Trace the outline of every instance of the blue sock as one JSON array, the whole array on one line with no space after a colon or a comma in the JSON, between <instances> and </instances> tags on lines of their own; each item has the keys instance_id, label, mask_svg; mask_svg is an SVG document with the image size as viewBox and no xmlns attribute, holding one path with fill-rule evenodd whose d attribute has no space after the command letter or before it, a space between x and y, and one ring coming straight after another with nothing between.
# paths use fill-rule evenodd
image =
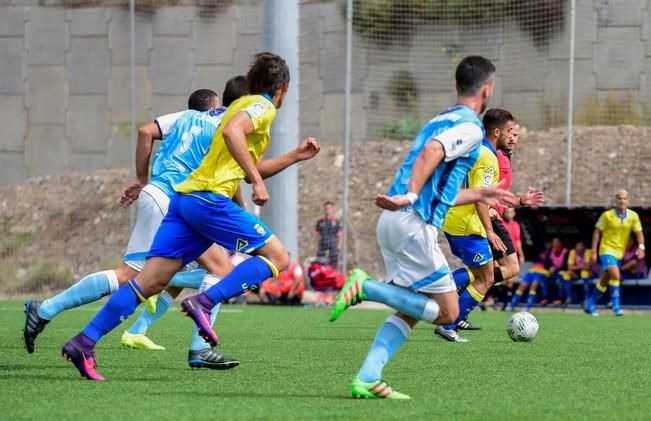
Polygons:
<instances>
[{"instance_id":1,"label":"blue sock","mask_svg":"<svg viewBox=\"0 0 651 421\"><path fill-rule=\"evenodd\" d=\"M193 331L190 346L190 350L197 351L212 348L212 346L199 336L198 331L196 324L194 324ZM199 289L200 293L205 291L220 281L220 278L215 275L207 274L203 279ZM215 307L212 308L211 313L211 326L215 324L220 307L221 303L217 303Z\"/></svg>"},{"instance_id":2,"label":"blue sock","mask_svg":"<svg viewBox=\"0 0 651 421\"><path fill-rule=\"evenodd\" d=\"M359 379L364 382L373 382L381 378L383 369L391 358L404 342L411 332L411 327L403 320L392 314L385 322L378 331L371 346L370 350L358 374Z\"/></svg>"},{"instance_id":3,"label":"blue sock","mask_svg":"<svg viewBox=\"0 0 651 421\"><path fill-rule=\"evenodd\" d=\"M372 280L369 280L364 283L363 291L366 300L383 303L400 312L416 319L432 323L438 318L439 310L438 304L433 300L421 294L408 289Z\"/></svg>"},{"instance_id":4,"label":"blue sock","mask_svg":"<svg viewBox=\"0 0 651 421\"><path fill-rule=\"evenodd\" d=\"M452 276L458 290L463 290L470 284L474 277L470 271L470 270L465 267L462 267L452 272Z\"/></svg>"},{"instance_id":5,"label":"blue sock","mask_svg":"<svg viewBox=\"0 0 651 421\"><path fill-rule=\"evenodd\" d=\"M523 296L523 294L521 291L517 290L516 290L512 297L511 303L511 307L514 308L518 305L521 300Z\"/></svg>"},{"instance_id":6,"label":"blue sock","mask_svg":"<svg viewBox=\"0 0 651 421\"><path fill-rule=\"evenodd\" d=\"M157 298L156 308L156 312L152 315L147 308L144 308L139 317L128 330L129 333L134 334L146 334L147 330L161 317L166 313L174 299L167 291L162 291Z\"/></svg>"},{"instance_id":7,"label":"blue sock","mask_svg":"<svg viewBox=\"0 0 651 421\"><path fill-rule=\"evenodd\" d=\"M613 308L613 310L617 310L621 309L621 292L620 281L614 280L609 281L609 286L611 297Z\"/></svg>"},{"instance_id":8,"label":"blue sock","mask_svg":"<svg viewBox=\"0 0 651 421\"><path fill-rule=\"evenodd\" d=\"M241 295L252 287L257 286L265 280L273 276L272 270L267 260L259 256L255 256L244 261L238 265L225 277L217 284L208 289L203 293L215 303L219 303L225 300Z\"/></svg>"},{"instance_id":9,"label":"blue sock","mask_svg":"<svg viewBox=\"0 0 651 421\"><path fill-rule=\"evenodd\" d=\"M189 288L198 290L206 273L205 269L195 269L179 272L173 276L168 286L183 288Z\"/></svg>"},{"instance_id":10,"label":"blue sock","mask_svg":"<svg viewBox=\"0 0 651 421\"><path fill-rule=\"evenodd\" d=\"M545 280L541 280L540 285L543 299L544 298L549 298L549 283L548 279L543 279Z\"/></svg>"},{"instance_id":11,"label":"blue sock","mask_svg":"<svg viewBox=\"0 0 651 421\"><path fill-rule=\"evenodd\" d=\"M584 300L584 303L587 303L590 297L590 292L591 280L589 279L583 279Z\"/></svg>"},{"instance_id":12,"label":"blue sock","mask_svg":"<svg viewBox=\"0 0 651 421\"><path fill-rule=\"evenodd\" d=\"M587 307L589 309L594 309L599 300L602 296L607 290L607 286L602 286L600 282L597 282L597 283L594 288L590 297Z\"/></svg>"},{"instance_id":13,"label":"blue sock","mask_svg":"<svg viewBox=\"0 0 651 421\"><path fill-rule=\"evenodd\" d=\"M77 307L90 302L93 302L117 290L119 286L115 271L106 271L98 272L88 275L67 289L53 297L42 302L38 310L38 314L42 319L51 320L57 315L65 310Z\"/></svg>"},{"instance_id":14,"label":"blue sock","mask_svg":"<svg viewBox=\"0 0 651 421\"><path fill-rule=\"evenodd\" d=\"M443 327L448 330L455 329L457 325L460 321L465 319L472 310L484 299L484 295L480 293L470 284L465 291L459 296L459 314L457 318L454 323Z\"/></svg>"},{"instance_id":15,"label":"blue sock","mask_svg":"<svg viewBox=\"0 0 651 421\"><path fill-rule=\"evenodd\" d=\"M122 286L112 295L104 306L81 332L95 342L112 330L132 314L141 302L142 292L136 283L134 278L126 284Z\"/></svg>"},{"instance_id":16,"label":"blue sock","mask_svg":"<svg viewBox=\"0 0 651 421\"><path fill-rule=\"evenodd\" d=\"M531 308L535 303L537 295L537 291L533 290L530 289L529 292L527 300L526 305L527 310Z\"/></svg>"}]
</instances>

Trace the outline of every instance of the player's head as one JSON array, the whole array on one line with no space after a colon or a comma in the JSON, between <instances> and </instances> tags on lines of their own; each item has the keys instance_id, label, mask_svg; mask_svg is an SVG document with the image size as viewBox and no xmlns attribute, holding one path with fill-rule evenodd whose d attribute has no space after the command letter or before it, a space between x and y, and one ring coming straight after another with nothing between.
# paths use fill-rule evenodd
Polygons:
<instances>
[{"instance_id":1,"label":"player's head","mask_svg":"<svg viewBox=\"0 0 651 421\"><path fill-rule=\"evenodd\" d=\"M516 212L514 208L506 208L503 213L503 219L509 222L513 221L515 216Z\"/></svg>"},{"instance_id":2,"label":"player's head","mask_svg":"<svg viewBox=\"0 0 651 421\"><path fill-rule=\"evenodd\" d=\"M217 108L221 105L220 100L218 94L213 91L209 89L200 89L195 91L189 96L188 101L188 109L192 110L201 111L206 111Z\"/></svg>"},{"instance_id":3,"label":"player's head","mask_svg":"<svg viewBox=\"0 0 651 421\"><path fill-rule=\"evenodd\" d=\"M627 191L623 189L622 189L618 191L617 191L615 196L616 202L616 207L620 210L624 210L628 208L629 204L629 195Z\"/></svg>"},{"instance_id":4,"label":"player's head","mask_svg":"<svg viewBox=\"0 0 651 421\"><path fill-rule=\"evenodd\" d=\"M486 133L487 138L492 141L496 141L497 148L501 150L506 150L509 136L512 128L515 123L513 115L507 110L499 108L492 108L487 110L482 120Z\"/></svg>"},{"instance_id":5,"label":"player's head","mask_svg":"<svg viewBox=\"0 0 651 421\"><path fill-rule=\"evenodd\" d=\"M284 59L277 55L269 52L263 52L255 55L255 58L246 77L249 82L250 93L261 95L266 93L273 98L274 106L280 108L288 89L290 78L289 69L287 64Z\"/></svg>"},{"instance_id":6,"label":"player's head","mask_svg":"<svg viewBox=\"0 0 651 421\"><path fill-rule=\"evenodd\" d=\"M323 206L324 206L324 211L327 217L332 217L334 214L334 203L330 201L326 201Z\"/></svg>"},{"instance_id":7,"label":"player's head","mask_svg":"<svg viewBox=\"0 0 651 421\"><path fill-rule=\"evenodd\" d=\"M575 249L579 252L583 252L585 250L585 246L584 242L580 241L578 241L575 246Z\"/></svg>"},{"instance_id":8,"label":"player's head","mask_svg":"<svg viewBox=\"0 0 651 421\"><path fill-rule=\"evenodd\" d=\"M229 107L231 103L243 96L249 94L249 85L248 81L244 75L238 75L228 80L225 86L222 97L222 105L225 107Z\"/></svg>"},{"instance_id":9,"label":"player's head","mask_svg":"<svg viewBox=\"0 0 651 421\"><path fill-rule=\"evenodd\" d=\"M485 110L492 94L495 82L495 67L491 61L481 56L468 56L461 61L456 69L455 75L457 95L460 98L474 98L481 101L480 114Z\"/></svg>"},{"instance_id":10,"label":"player's head","mask_svg":"<svg viewBox=\"0 0 651 421\"><path fill-rule=\"evenodd\" d=\"M520 125L515 121L508 134L505 151L509 152L509 153L513 151L517 145L519 140L520 132Z\"/></svg>"},{"instance_id":11,"label":"player's head","mask_svg":"<svg viewBox=\"0 0 651 421\"><path fill-rule=\"evenodd\" d=\"M552 240L552 245L551 243L552 250L559 251L562 249L563 245L563 244L560 238L556 237L555 236Z\"/></svg>"}]
</instances>

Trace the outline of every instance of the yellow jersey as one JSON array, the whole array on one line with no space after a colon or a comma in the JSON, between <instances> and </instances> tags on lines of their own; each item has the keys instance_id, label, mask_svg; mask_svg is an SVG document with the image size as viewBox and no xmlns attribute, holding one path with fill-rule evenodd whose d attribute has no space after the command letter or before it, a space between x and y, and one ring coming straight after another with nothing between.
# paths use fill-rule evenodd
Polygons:
<instances>
[{"instance_id":1,"label":"yellow jersey","mask_svg":"<svg viewBox=\"0 0 651 421\"><path fill-rule=\"evenodd\" d=\"M246 174L232 156L226 145L222 133L223 129L234 116L240 112L246 112L252 121L253 131L246 136L248 150L253 160L257 163L268 147L270 142L270 128L276 114L276 109L268 97L260 95L246 95L233 102L224 114L221 124L214 135L208 152L197 169L193 171L185 181L175 186L176 191L182 193L188 193L196 191L208 191L231 198L233 197L241 180L245 178Z\"/></svg>"},{"instance_id":2,"label":"yellow jersey","mask_svg":"<svg viewBox=\"0 0 651 421\"><path fill-rule=\"evenodd\" d=\"M610 254L618 260L621 260L624 256L631 232L638 232L642 231L641 221L637 213L627 208L625 215L620 215L616 209L611 209L602 213L596 224L596 228L600 230L602 234L599 247L599 255Z\"/></svg>"},{"instance_id":3,"label":"yellow jersey","mask_svg":"<svg viewBox=\"0 0 651 421\"><path fill-rule=\"evenodd\" d=\"M477 235L482 237L486 237L486 232L479 217L475 203L465 205L455 206L449 209L446 216L443 227L443 231L447 234L455 236L464 236ZM498 183L499 179L499 166L495 149L491 143L484 139L480 148L478 160L468 173L465 183L464 188L475 188L493 185Z\"/></svg>"}]
</instances>

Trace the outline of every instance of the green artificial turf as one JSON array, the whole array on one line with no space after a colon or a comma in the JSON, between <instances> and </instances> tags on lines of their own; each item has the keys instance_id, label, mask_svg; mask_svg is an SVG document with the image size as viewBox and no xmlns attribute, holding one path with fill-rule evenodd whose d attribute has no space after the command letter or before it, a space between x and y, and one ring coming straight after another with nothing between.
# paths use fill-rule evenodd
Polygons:
<instances>
[{"instance_id":1,"label":"green artificial turf","mask_svg":"<svg viewBox=\"0 0 651 421\"><path fill-rule=\"evenodd\" d=\"M22 345L22 302L0 302L1 361L0 365L1 419L10 419L243 419L435 419L642 419L651 417L651 316L631 314L619 319L607 313L596 319L582 314L537 313L541 329L534 343L512 343L505 333L506 312L475 313L472 320L484 329L466 334L471 343L459 344L446 343L433 335L431 326L419 325L384 372L385 381L413 398L409 402L352 400L349 396L348 383L361 364L376 331L389 312L368 310L350 310L335 323L328 323L325 309L225 306L217 323L224 352L238 357L243 365L229 371L190 370L186 362L191 323L174 308L150 332L150 338L167 347L167 351L140 351L125 349L118 343L125 324L107 337L97 347L99 370L107 379L103 384L82 380L73 366L60 358L60 346L90 319L99 306L89 306L64 313L54 320L38 339L35 354L28 355Z\"/></svg>"}]
</instances>

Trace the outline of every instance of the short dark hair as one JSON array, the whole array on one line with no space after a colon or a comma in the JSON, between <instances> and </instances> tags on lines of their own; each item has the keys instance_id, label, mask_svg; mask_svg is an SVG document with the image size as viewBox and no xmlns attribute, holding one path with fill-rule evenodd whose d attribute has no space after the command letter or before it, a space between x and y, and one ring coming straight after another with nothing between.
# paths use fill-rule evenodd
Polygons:
<instances>
[{"instance_id":1,"label":"short dark hair","mask_svg":"<svg viewBox=\"0 0 651 421\"><path fill-rule=\"evenodd\" d=\"M468 56L460 62L456 69L455 76L457 92L460 97L467 97L476 94L480 87L489 81L494 74L496 69L493 63L489 60L480 56Z\"/></svg>"},{"instance_id":2,"label":"short dark hair","mask_svg":"<svg viewBox=\"0 0 651 421\"><path fill-rule=\"evenodd\" d=\"M247 77L249 84L249 89L251 94L262 94L266 93L273 96L282 86L285 83L289 83L290 79L289 69L287 63L279 56L275 54L267 52L255 54L255 58L248 72Z\"/></svg>"},{"instance_id":3,"label":"short dark hair","mask_svg":"<svg viewBox=\"0 0 651 421\"><path fill-rule=\"evenodd\" d=\"M217 93L209 89L200 89L193 92L188 99L188 109L192 110L201 111L206 111L211 109L213 103L214 97L219 97Z\"/></svg>"},{"instance_id":4,"label":"short dark hair","mask_svg":"<svg viewBox=\"0 0 651 421\"><path fill-rule=\"evenodd\" d=\"M492 132L496 128L502 129L510 121L515 121L514 116L508 111L504 109L498 108L492 108L487 110L483 117L482 121L486 132L488 133Z\"/></svg>"},{"instance_id":5,"label":"short dark hair","mask_svg":"<svg viewBox=\"0 0 651 421\"><path fill-rule=\"evenodd\" d=\"M238 75L228 80L225 86L222 97L222 105L226 107L230 106L234 101L245 95L249 94L249 90L248 81L244 75Z\"/></svg>"},{"instance_id":6,"label":"short dark hair","mask_svg":"<svg viewBox=\"0 0 651 421\"><path fill-rule=\"evenodd\" d=\"M331 201L326 201L323 205L324 207L330 205L330 206L334 206L334 203Z\"/></svg>"}]
</instances>

